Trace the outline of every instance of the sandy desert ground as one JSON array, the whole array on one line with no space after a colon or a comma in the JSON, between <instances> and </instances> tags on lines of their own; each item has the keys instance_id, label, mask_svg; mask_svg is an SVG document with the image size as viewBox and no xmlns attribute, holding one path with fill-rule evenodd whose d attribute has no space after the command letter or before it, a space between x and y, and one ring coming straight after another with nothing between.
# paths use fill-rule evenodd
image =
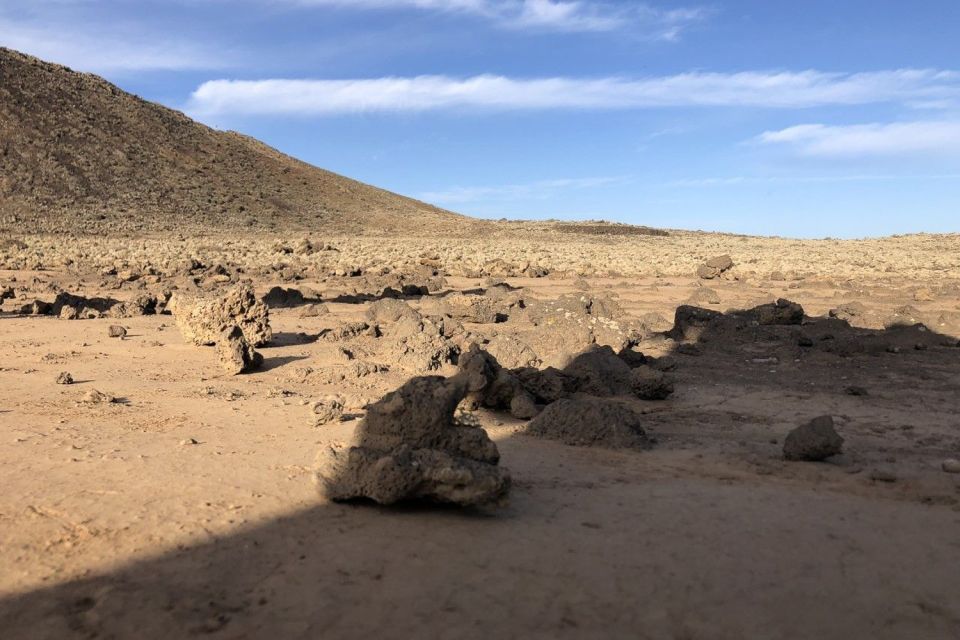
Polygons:
<instances>
[{"instance_id":1,"label":"sandy desert ground","mask_svg":"<svg viewBox=\"0 0 960 640\"><path fill-rule=\"evenodd\" d=\"M221 637L387 638L960 638L960 476L949 462L960 455L960 236L924 235L860 241L798 241L678 232L665 236L595 233L546 225L504 226L484 238L73 238L34 235L0 241L0 398L0 636L7 638ZM403 296L405 304L456 329L448 347L501 345L503 366L562 367L590 342L611 345L631 367L644 360L673 381L674 392L665 399L618 399L640 417L649 447L574 446L527 432L527 420L484 406L466 416L491 435L512 478L508 504L483 508L328 501L314 480L318 451L350 440L368 405L419 374L456 375L456 357L433 361L368 314L387 286L426 283L429 293ZM259 370L232 376L219 365L216 349L187 343L172 315L107 312L93 320L29 314L62 293L124 301L174 291L214 297L244 282L262 296L275 286L295 288L308 298L268 304L272 337ZM822 414L831 416L843 440L843 452L818 463L783 459L787 432ZM803 305L803 323L766 324L736 313L672 334L676 308L687 303L718 312L749 309L782 298ZM591 300L590 312L562 312L557 324L534 324L534 311L557 300ZM466 292L469 313L490 301L502 322L451 313L449 293ZM698 264L726 253L735 265L712 280L697 277ZM317 403L335 394L344 404L343 420L318 420ZM585 336L565 322L590 324ZM125 337L109 337L113 325L124 327Z\"/></svg>"}]
</instances>

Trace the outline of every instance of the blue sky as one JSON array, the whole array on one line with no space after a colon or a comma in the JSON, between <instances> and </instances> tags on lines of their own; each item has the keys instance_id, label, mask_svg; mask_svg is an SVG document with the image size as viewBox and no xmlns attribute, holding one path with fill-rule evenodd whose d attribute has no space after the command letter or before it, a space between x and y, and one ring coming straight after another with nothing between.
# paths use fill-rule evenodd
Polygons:
<instances>
[{"instance_id":1,"label":"blue sky","mask_svg":"<svg viewBox=\"0 0 960 640\"><path fill-rule=\"evenodd\" d=\"M0 44L100 75L128 90L178 109L214 127L243 131L312 164L468 214L496 218L604 219L658 226L801 237L852 237L921 231L960 231L960 1L851 0L667 2L532 0L0 0Z\"/></svg>"}]
</instances>

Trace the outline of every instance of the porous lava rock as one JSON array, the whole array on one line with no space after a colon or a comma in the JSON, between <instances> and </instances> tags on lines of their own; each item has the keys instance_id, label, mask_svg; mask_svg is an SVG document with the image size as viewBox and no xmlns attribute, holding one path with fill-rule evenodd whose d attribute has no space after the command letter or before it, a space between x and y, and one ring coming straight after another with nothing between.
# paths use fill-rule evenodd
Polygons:
<instances>
[{"instance_id":1,"label":"porous lava rock","mask_svg":"<svg viewBox=\"0 0 960 640\"><path fill-rule=\"evenodd\" d=\"M698 287L691 295L687 303L694 306L700 306L705 304L714 305L719 305L721 301L719 293L713 289L705 287Z\"/></svg>"},{"instance_id":2,"label":"porous lava rock","mask_svg":"<svg viewBox=\"0 0 960 640\"><path fill-rule=\"evenodd\" d=\"M697 274L701 279L713 279L720 276L734 266L731 256L725 254L710 259L698 267Z\"/></svg>"},{"instance_id":3,"label":"porous lava rock","mask_svg":"<svg viewBox=\"0 0 960 640\"><path fill-rule=\"evenodd\" d=\"M574 356L593 344L608 345L618 351L632 344L641 332L638 323L627 320L619 304L611 294L579 294L565 296L552 300L530 302L523 315L535 327L531 330L519 332L518 337L531 348L545 365L564 368Z\"/></svg>"},{"instance_id":4,"label":"porous lava rock","mask_svg":"<svg viewBox=\"0 0 960 640\"><path fill-rule=\"evenodd\" d=\"M452 319L440 317L422 317L418 318L402 318L395 323L384 327L385 350L392 362L404 369L415 372L424 372L437 371L446 365L455 362L461 348L460 343L465 336L461 325Z\"/></svg>"},{"instance_id":5,"label":"porous lava rock","mask_svg":"<svg viewBox=\"0 0 960 640\"><path fill-rule=\"evenodd\" d=\"M278 308L298 306L305 304L306 300L302 292L295 288L286 288L278 286L274 286L263 296L262 300L264 304L271 308Z\"/></svg>"},{"instance_id":6,"label":"porous lava rock","mask_svg":"<svg viewBox=\"0 0 960 640\"><path fill-rule=\"evenodd\" d=\"M213 297L191 298L183 294L175 294L167 305L175 316L176 322L185 339L197 345L213 345L228 330L235 326L240 328L247 342L254 347L264 346L270 342L273 336L269 321L269 314L267 305L258 300L251 287L241 286L231 289L222 295Z\"/></svg>"},{"instance_id":7,"label":"porous lava rock","mask_svg":"<svg viewBox=\"0 0 960 640\"><path fill-rule=\"evenodd\" d=\"M575 380L574 391L600 397L621 396L633 396L649 400L661 400L669 396L674 390L673 378L644 364L632 369L623 358L619 356L608 346L594 346L573 359L562 372Z\"/></svg>"},{"instance_id":8,"label":"porous lava rock","mask_svg":"<svg viewBox=\"0 0 960 640\"><path fill-rule=\"evenodd\" d=\"M420 322L422 318L421 314L404 301L391 298L388 298L372 302L368 307L366 313L366 318L373 324L395 323L401 320L410 320L414 322Z\"/></svg>"},{"instance_id":9,"label":"porous lava rock","mask_svg":"<svg viewBox=\"0 0 960 640\"><path fill-rule=\"evenodd\" d=\"M624 396L631 395L633 390L631 368L608 346L594 346L575 357L564 369L564 373L576 379L576 391L596 396Z\"/></svg>"},{"instance_id":10,"label":"porous lava rock","mask_svg":"<svg viewBox=\"0 0 960 640\"><path fill-rule=\"evenodd\" d=\"M463 322L486 324L501 322L507 319L506 307L496 299L483 295L455 292L444 297L442 301L443 310L446 315Z\"/></svg>"},{"instance_id":11,"label":"porous lava rock","mask_svg":"<svg viewBox=\"0 0 960 640\"><path fill-rule=\"evenodd\" d=\"M474 344L468 351L460 355L458 363L461 373L468 378L468 400L471 407L483 406L489 408L509 411L513 417L520 419L529 419L539 413L534 397L514 374L501 366L492 355L484 351Z\"/></svg>"},{"instance_id":12,"label":"porous lava rock","mask_svg":"<svg viewBox=\"0 0 960 640\"><path fill-rule=\"evenodd\" d=\"M816 418L790 431L784 442L783 449L784 458L793 461L821 461L827 458L841 453L844 440L835 430L833 418L829 415L823 415Z\"/></svg>"},{"instance_id":13,"label":"porous lava rock","mask_svg":"<svg viewBox=\"0 0 960 640\"><path fill-rule=\"evenodd\" d=\"M681 305L676 309L673 328L667 333L668 337L678 341L696 341L712 323L724 316L720 312L689 305Z\"/></svg>"},{"instance_id":14,"label":"porous lava rock","mask_svg":"<svg viewBox=\"0 0 960 640\"><path fill-rule=\"evenodd\" d=\"M510 473L499 465L499 453L495 444L481 428L460 423L454 417L455 409L468 393L469 385L466 375L458 375L450 378L435 376L416 377L369 406L351 446L333 446L322 450L318 456L316 479L321 493L330 500L367 498L381 504L391 504L406 500L424 500L466 506L498 505L504 502L510 487Z\"/></svg>"},{"instance_id":15,"label":"porous lava rock","mask_svg":"<svg viewBox=\"0 0 960 640\"><path fill-rule=\"evenodd\" d=\"M574 446L600 446L608 448L648 449L652 444L642 425L643 415L621 401L578 394L574 397L559 400L549 405L536 417L528 423L526 430L528 434L555 440Z\"/></svg>"},{"instance_id":16,"label":"porous lava rock","mask_svg":"<svg viewBox=\"0 0 960 640\"><path fill-rule=\"evenodd\" d=\"M631 383L634 394L641 399L650 400L664 400L674 392L674 381L671 376L648 365L642 365L631 370Z\"/></svg>"},{"instance_id":17,"label":"porous lava rock","mask_svg":"<svg viewBox=\"0 0 960 640\"><path fill-rule=\"evenodd\" d=\"M797 325L802 324L805 316L803 307L800 304L781 298L774 303L766 304L755 307L750 310L750 314L755 318L758 324L763 325Z\"/></svg>"},{"instance_id":18,"label":"porous lava rock","mask_svg":"<svg viewBox=\"0 0 960 640\"><path fill-rule=\"evenodd\" d=\"M338 395L329 395L313 403L312 410L315 416L315 426L322 426L331 422L338 421L342 418L344 411L344 399Z\"/></svg>"},{"instance_id":19,"label":"porous lava rock","mask_svg":"<svg viewBox=\"0 0 960 640\"><path fill-rule=\"evenodd\" d=\"M239 326L234 325L223 332L216 342L218 358L222 368L228 373L235 375L252 371L260 367L264 361L262 357L247 340L242 330Z\"/></svg>"},{"instance_id":20,"label":"porous lava rock","mask_svg":"<svg viewBox=\"0 0 960 640\"><path fill-rule=\"evenodd\" d=\"M508 334L497 334L483 348L494 357L501 366L511 369L536 366L539 362L538 356L528 344Z\"/></svg>"}]
</instances>

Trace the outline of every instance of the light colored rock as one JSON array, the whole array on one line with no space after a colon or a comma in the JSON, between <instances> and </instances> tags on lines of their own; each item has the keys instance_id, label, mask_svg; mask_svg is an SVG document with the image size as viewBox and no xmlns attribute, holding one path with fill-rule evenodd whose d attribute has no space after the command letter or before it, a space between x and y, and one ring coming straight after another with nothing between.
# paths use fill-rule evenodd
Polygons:
<instances>
[{"instance_id":1,"label":"light colored rock","mask_svg":"<svg viewBox=\"0 0 960 640\"><path fill-rule=\"evenodd\" d=\"M175 294L167 305L174 315L178 326L186 340L197 345L214 345L224 332L236 325L240 328L248 343L254 347L265 346L272 338L272 330L269 323L268 307L257 299L251 288L242 286L234 288L220 296L204 298L191 298L183 294Z\"/></svg>"},{"instance_id":2,"label":"light colored rock","mask_svg":"<svg viewBox=\"0 0 960 640\"><path fill-rule=\"evenodd\" d=\"M315 426L322 426L328 423L340 420L343 415L345 403L342 397L337 395L329 395L313 403L312 410L315 416Z\"/></svg>"},{"instance_id":3,"label":"light colored rock","mask_svg":"<svg viewBox=\"0 0 960 640\"><path fill-rule=\"evenodd\" d=\"M944 472L954 474L960 474L960 460L954 459L947 459L942 462L941 468Z\"/></svg>"},{"instance_id":4,"label":"light colored rock","mask_svg":"<svg viewBox=\"0 0 960 640\"><path fill-rule=\"evenodd\" d=\"M216 345L219 361L223 369L229 374L236 375L252 371L262 366L263 358L249 343L240 327L236 325L224 331L218 339Z\"/></svg>"}]
</instances>

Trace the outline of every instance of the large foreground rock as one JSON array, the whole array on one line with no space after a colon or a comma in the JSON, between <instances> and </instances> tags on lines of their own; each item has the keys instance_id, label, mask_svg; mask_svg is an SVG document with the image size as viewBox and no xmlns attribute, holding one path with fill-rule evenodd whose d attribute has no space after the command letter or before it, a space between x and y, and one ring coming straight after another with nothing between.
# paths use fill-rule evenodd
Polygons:
<instances>
[{"instance_id":1,"label":"large foreground rock","mask_svg":"<svg viewBox=\"0 0 960 640\"><path fill-rule=\"evenodd\" d=\"M220 296L207 298L190 298L182 294L174 294L168 305L185 339L197 345L215 345L223 333L235 326L240 328L247 342L254 347L264 346L272 340L272 332L269 322L267 305L257 299L252 289L248 287L237 287Z\"/></svg>"},{"instance_id":2,"label":"large foreground rock","mask_svg":"<svg viewBox=\"0 0 960 640\"><path fill-rule=\"evenodd\" d=\"M368 498L382 504L417 499L467 506L499 504L505 500L510 487L510 473L498 466L499 454L496 446L483 429L458 423L454 417L455 408L467 394L469 386L466 375L449 378L431 376L414 378L369 407L367 415L357 432L353 446L328 448L319 453L316 477L322 495L333 500Z\"/></svg>"},{"instance_id":3,"label":"large foreground rock","mask_svg":"<svg viewBox=\"0 0 960 640\"><path fill-rule=\"evenodd\" d=\"M821 461L831 456L841 453L844 440L834 429L834 423L831 416L825 415L816 418L807 423L792 430L787 436L784 443L783 450L785 459L795 461Z\"/></svg>"},{"instance_id":4,"label":"large foreground rock","mask_svg":"<svg viewBox=\"0 0 960 640\"><path fill-rule=\"evenodd\" d=\"M642 414L622 402L615 400L579 395L572 398L559 400L549 405L535 418L529 422L526 431L530 434L560 441L566 444L578 446L600 446L610 448L646 449L652 445L642 426Z\"/></svg>"}]
</instances>

